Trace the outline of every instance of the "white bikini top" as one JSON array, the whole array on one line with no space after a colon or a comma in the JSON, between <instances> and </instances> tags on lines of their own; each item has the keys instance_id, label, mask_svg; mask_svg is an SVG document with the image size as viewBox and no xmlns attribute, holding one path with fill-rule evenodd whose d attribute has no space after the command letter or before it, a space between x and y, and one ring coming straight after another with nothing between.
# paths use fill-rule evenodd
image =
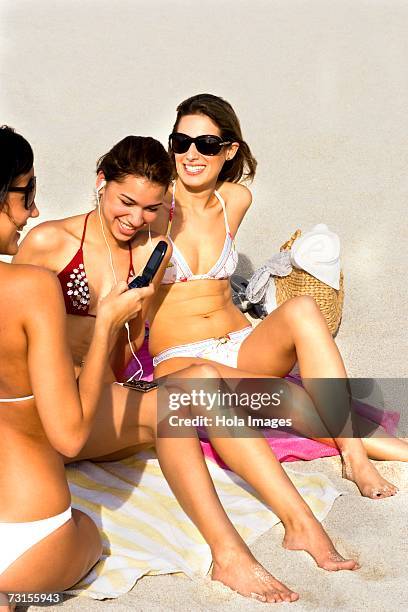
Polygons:
<instances>
[{"instance_id":1,"label":"white bikini top","mask_svg":"<svg viewBox=\"0 0 408 612\"><path fill-rule=\"evenodd\" d=\"M34 395L30 395L28 396L16 398L0 398L0 403L17 402L24 401L32 399L34 399Z\"/></svg>"},{"instance_id":2,"label":"white bikini top","mask_svg":"<svg viewBox=\"0 0 408 612\"><path fill-rule=\"evenodd\" d=\"M172 201L169 216L168 228L166 234L172 244L173 250L172 256L167 266L161 284L171 284L179 282L185 282L193 280L214 279L225 279L230 277L234 272L237 266L238 260L238 255L228 222L225 203L219 192L215 189L214 194L221 204L223 211L226 231L226 235L222 251L217 261L206 274L193 274L189 266L184 257L170 236L171 227L175 208L175 181L173 187Z\"/></svg>"}]
</instances>

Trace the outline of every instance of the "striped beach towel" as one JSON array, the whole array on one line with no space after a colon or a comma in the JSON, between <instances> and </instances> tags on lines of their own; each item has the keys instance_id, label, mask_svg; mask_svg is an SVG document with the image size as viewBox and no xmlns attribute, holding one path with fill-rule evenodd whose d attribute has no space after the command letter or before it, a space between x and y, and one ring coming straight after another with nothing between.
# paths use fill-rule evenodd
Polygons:
<instances>
[{"instance_id":1,"label":"striped beach towel","mask_svg":"<svg viewBox=\"0 0 408 612\"><path fill-rule=\"evenodd\" d=\"M194 525L181 508L170 489L162 473L157 459L153 452L145 452L117 462L97 463L82 461L67 467L67 475L71 491L73 506L82 510L92 517L101 532L103 541L103 554L101 559L89 574L70 593L92 597L96 599L115 598L129 591L141 576L184 572L190 578L207 575L211 565L211 554L208 546ZM218 494L231 520L245 541L250 544L280 521L259 499L251 488L232 472L224 469L208 459L207 464ZM334 501L340 494L333 486L328 478L321 474L302 474L285 467L287 473L318 519L323 520L330 510Z\"/></svg>"}]
</instances>

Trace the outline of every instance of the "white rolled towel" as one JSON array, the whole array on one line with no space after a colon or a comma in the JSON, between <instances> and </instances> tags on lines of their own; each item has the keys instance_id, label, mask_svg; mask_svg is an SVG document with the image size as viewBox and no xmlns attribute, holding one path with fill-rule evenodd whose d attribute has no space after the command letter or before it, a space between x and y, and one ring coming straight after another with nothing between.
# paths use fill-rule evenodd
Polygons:
<instances>
[{"instance_id":1,"label":"white rolled towel","mask_svg":"<svg viewBox=\"0 0 408 612\"><path fill-rule=\"evenodd\" d=\"M337 290L339 289L340 277L340 240L336 233L331 232L325 224L318 224L311 230L303 234L293 243L290 256L292 265L307 272L324 283Z\"/></svg>"}]
</instances>

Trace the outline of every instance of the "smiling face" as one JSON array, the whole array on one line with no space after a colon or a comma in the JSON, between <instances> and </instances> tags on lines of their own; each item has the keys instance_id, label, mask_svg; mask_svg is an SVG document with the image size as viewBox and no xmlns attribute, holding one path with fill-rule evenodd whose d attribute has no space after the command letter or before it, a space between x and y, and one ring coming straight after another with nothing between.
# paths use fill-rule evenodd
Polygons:
<instances>
[{"instance_id":1,"label":"smiling face","mask_svg":"<svg viewBox=\"0 0 408 612\"><path fill-rule=\"evenodd\" d=\"M24 193L13 192L9 191L6 198L5 202L0 204L0 253L8 255L15 255L18 251L18 241L20 237L20 233L30 217L35 218L39 216L39 212L34 201L34 203L28 211L25 207L25 197ZM21 175L14 180L12 184L12 188L20 188L26 186L34 175L34 167L27 174Z\"/></svg>"},{"instance_id":2,"label":"smiling face","mask_svg":"<svg viewBox=\"0 0 408 612\"><path fill-rule=\"evenodd\" d=\"M154 222L156 218L158 209L162 203L167 189L160 184L154 183L143 177L131 175L127 175L122 181L108 181L100 193L100 204L105 223L112 237L121 242L126 242L132 239L139 230ZM97 180L97 187L104 178L101 172Z\"/></svg>"},{"instance_id":3,"label":"smiling face","mask_svg":"<svg viewBox=\"0 0 408 612\"><path fill-rule=\"evenodd\" d=\"M177 173L180 180L189 188L193 189L214 188L222 168L226 160L233 158L238 147L238 143L233 143L227 146L223 146L219 154L211 156L202 154L197 150L196 146L193 142L186 153L174 154ZM178 123L175 131L180 132L194 138L201 135L212 135L221 137L221 132L217 124L206 115L202 114L184 115Z\"/></svg>"}]
</instances>

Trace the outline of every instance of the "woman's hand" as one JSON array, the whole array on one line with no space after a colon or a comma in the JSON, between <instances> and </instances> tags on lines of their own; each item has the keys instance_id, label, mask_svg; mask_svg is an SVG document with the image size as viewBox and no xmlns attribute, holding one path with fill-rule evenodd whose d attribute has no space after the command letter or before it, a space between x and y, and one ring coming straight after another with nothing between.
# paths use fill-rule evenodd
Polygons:
<instances>
[{"instance_id":1,"label":"woman's hand","mask_svg":"<svg viewBox=\"0 0 408 612\"><path fill-rule=\"evenodd\" d=\"M107 325L111 327L112 331L117 333L124 325L128 321L137 317L140 312L141 312L144 300L152 296L154 292L153 283L147 287L128 289L128 285L125 281L121 281L112 288L110 293L99 301L97 312L97 321L103 322L104 326Z\"/></svg>"}]
</instances>

